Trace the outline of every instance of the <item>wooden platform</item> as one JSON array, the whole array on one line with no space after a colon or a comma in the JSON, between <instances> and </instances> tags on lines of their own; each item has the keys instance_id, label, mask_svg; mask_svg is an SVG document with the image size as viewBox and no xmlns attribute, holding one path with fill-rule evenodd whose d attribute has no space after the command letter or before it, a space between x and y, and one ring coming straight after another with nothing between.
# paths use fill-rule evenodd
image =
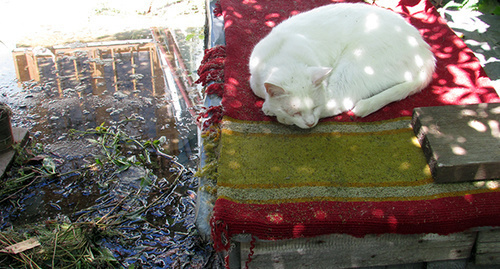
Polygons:
<instances>
[{"instance_id":1,"label":"wooden platform","mask_svg":"<svg viewBox=\"0 0 500 269\"><path fill-rule=\"evenodd\" d=\"M230 254L230 268L285 268L289 269L298 268L363 268L377 269L388 268L392 269L429 268L437 269L454 268L473 269L500 268L500 230L487 230L471 231L447 235L427 234L403 235L395 234L369 235L362 238L358 238L343 234L337 234L288 240L268 241L256 241L253 248L249 236L241 236L232 241L232 248ZM249 256L251 250L253 254Z\"/></svg>"},{"instance_id":2,"label":"wooden platform","mask_svg":"<svg viewBox=\"0 0 500 269\"><path fill-rule=\"evenodd\" d=\"M8 150L0 153L0 178L4 178L3 177L6 171L10 165L16 153L14 149L10 149ZM14 141L16 143L24 143L27 141L28 137L28 129L23 128L19 128L13 127L12 130Z\"/></svg>"},{"instance_id":3,"label":"wooden platform","mask_svg":"<svg viewBox=\"0 0 500 269\"><path fill-rule=\"evenodd\" d=\"M412 125L429 164L435 183L459 182L466 181L496 179L500 178L500 103L484 103L475 105L428 107L416 108L413 113Z\"/></svg>"}]
</instances>

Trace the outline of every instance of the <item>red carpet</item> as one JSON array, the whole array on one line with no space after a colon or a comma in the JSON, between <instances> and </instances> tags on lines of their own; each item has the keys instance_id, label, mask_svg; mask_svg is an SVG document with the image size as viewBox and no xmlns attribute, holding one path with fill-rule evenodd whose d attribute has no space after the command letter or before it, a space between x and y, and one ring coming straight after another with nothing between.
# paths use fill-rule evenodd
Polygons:
<instances>
[{"instance_id":1,"label":"red carpet","mask_svg":"<svg viewBox=\"0 0 500 269\"><path fill-rule=\"evenodd\" d=\"M270 31L273 26L292 15L333 2L326 0L220 0L220 9L225 21L226 46L208 50L199 72L202 83L216 82L206 88L207 93L214 93L223 96L222 106L214 108L204 116L213 115L206 124L212 160L209 175L217 179L217 196L212 223L216 250L228 249L228 238L236 234L251 234L260 239L284 239L335 233L344 233L361 237L367 234L398 233L402 234L423 233L448 234L479 226L500 226L500 189L471 183L440 185L432 182L420 149L411 145L412 131L406 127L387 127L383 132L374 127L408 123L414 107L500 102L498 97L478 61L460 38L456 36L427 0L382 1L393 3L388 8L403 15L410 23L417 27L434 52L437 60L437 68L432 83L421 92L399 102L393 103L365 118L357 118L347 113L323 120L324 130L311 134L274 123L274 119L263 114L261 110L262 100L255 96L249 86L248 59L254 45ZM307 139L320 137L317 148L327 150L344 150L334 158L345 158L341 162L335 159L328 166L318 162L315 155L293 147ZM277 148L273 156L265 156L265 143ZM391 144L404 145L409 150L390 149ZM374 130L361 132L355 131L358 126ZM364 150L375 156L365 159ZM302 170L297 169L297 162L305 165ZM280 161L286 157L289 165ZM220 127L221 115L225 120ZM363 163L355 164L361 158Z\"/></svg>"}]
</instances>

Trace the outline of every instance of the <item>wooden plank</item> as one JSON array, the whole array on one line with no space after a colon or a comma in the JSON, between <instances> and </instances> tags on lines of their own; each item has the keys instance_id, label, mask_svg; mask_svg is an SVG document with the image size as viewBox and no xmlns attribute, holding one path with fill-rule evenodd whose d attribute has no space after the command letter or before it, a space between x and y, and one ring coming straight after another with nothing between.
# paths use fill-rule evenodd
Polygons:
<instances>
[{"instance_id":1,"label":"wooden plank","mask_svg":"<svg viewBox=\"0 0 500 269\"><path fill-rule=\"evenodd\" d=\"M477 239L478 243L491 242L500 242L500 229L490 229L492 230L481 231L478 233L478 237Z\"/></svg>"},{"instance_id":2,"label":"wooden plank","mask_svg":"<svg viewBox=\"0 0 500 269\"><path fill-rule=\"evenodd\" d=\"M483 231L479 232L476 244L475 260L476 264L481 265L498 265L500 268L500 229L493 229L495 230Z\"/></svg>"},{"instance_id":3,"label":"wooden plank","mask_svg":"<svg viewBox=\"0 0 500 269\"><path fill-rule=\"evenodd\" d=\"M381 266L404 264L416 264L431 261L465 259L469 258L477 233L465 232L445 236L434 234L400 235L396 234L370 235L363 238L358 238L343 234L338 234L299 239L264 242L255 241L254 253L251 257L249 268L349 268ZM240 267L245 268L250 248L250 242L241 242Z\"/></svg>"},{"instance_id":4,"label":"wooden plank","mask_svg":"<svg viewBox=\"0 0 500 269\"><path fill-rule=\"evenodd\" d=\"M427 262L425 269L466 269L467 267L467 259L462 259L458 260L440 261Z\"/></svg>"},{"instance_id":5,"label":"wooden plank","mask_svg":"<svg viewBox=\"0 0 500 269\"><path fill-rule=\"evenodd\" d=\"M427 107L415 108L413 112L412 126L429 164L435 182L440 183L495 179L500 177L500 103L495 103L486 104L451 106Z\"/></svg>"},{"instance_id":6,"label":"wooden plank","mask_svg":"<svg viewBox=\"0 0 500 269\"><path fill-rule=\"evenodd\" d=\"M397 265L379 266L361 267L356 268L359 269L424 269L425 267L425 263L413 263L409 264L401 264Z\"/></svg>"},{"instance_id":7,"label":"wooden plank","mask_svg":"<svg viewBox=\"0 0 500 269\"><path fill-rule=\"evenodd\" d=\"M0 178L2 178L12 162L16 152L14 149L9 149L0 153ZM14 140L15 143L19 143L23 144L27 141L28 135L28 129L23 128L19 128L13 127L12 132Z\"/></svg>"},{"instance_id":8,"label":"wooden plank","mask_svg":"<svg viewBox=\"0 0 500 269\"><path fill-rule=\"evenodd\" d=\"M0 249L0 252L5 253L13 254L17 254L36 247L41 245L39 241L35 238L30 238L30 239L11 245L8 246L2 249Z\"/></svg>"}]
</instances>

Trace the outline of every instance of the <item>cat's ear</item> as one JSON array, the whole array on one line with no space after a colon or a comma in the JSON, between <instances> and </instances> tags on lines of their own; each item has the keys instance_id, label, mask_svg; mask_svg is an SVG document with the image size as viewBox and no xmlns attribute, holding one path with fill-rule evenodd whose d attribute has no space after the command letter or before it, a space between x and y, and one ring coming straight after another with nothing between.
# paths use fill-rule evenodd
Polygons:
<instances>
[{"instance_id":1,"label":"cat's ear","mask_svg":"<svg viewBox=\"0 0 500 269\"><path fill-rule=\"evenodd\" d=\"M332 69L333 68L327 67L309 67L308 70L311 76L312 83L316 86L319 86L328 76L331 73Z\"/></svg>"},{"instance_id":2,"label":"cat's ear","mask_svg":"<svg viewBox=\"0 0 500 269\"><path fill-rule=\"evenodd\" d=\"M270 97L273 97L285 94L285 90L282 88L273 84L269 83L264 83L265 89L266 87L266 92L268 93Z\"/></svg>"}]
</instances>

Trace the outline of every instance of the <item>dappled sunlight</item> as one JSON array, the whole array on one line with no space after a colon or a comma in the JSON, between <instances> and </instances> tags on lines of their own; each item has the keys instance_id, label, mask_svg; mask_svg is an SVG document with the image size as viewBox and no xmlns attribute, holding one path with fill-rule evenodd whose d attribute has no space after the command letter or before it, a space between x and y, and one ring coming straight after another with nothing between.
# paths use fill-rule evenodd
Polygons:
<instances>
[{"instance_id":1,"label":"dappled sunlight","mask_svg":"<svg viewBox=\"0 0 500 269\"><path fill-rule=\"evenodd\" d=\"M345 98L342 103L344 104L342 105L346 108L352 108L354 105L353 99L352 101L350 98Z\"/></svg>"},{"instance_id":2,"label":"dappled sunlight","mask_svg":"<svg viewBox=\"0 0 500 269\"><path fill-rule=\"evenodd\" d=\"M486 132L487 130L487 126L481 122L477 120L470 120L468 123L469 126L479 132Z\"/></svg>"},{"instance_id":3,"label":"dappled sunlight","mask_svg":"<svg viewBox=\"0 0 500 269\"><path fill-rule=\"evenodd\" d=\"M274 173L276 173L282 171L281 167L277 166L272 166L274 167L271 167L270 171Z\"/></svg>"},{"instance_id":4,"label":"dappled sunlight","mask_svg":"<svg viewBox=\"0 0 500 269\"><path fill-rule=\"evenodd\" d=\"M248 81L250 75L246 64L254 45L282 21L291 16L294 11L301 12L320 2L290 1L288 5L279 4L275 1L249 0L223 0L222 4L239 4L244 1L243 19L227 11L226 16L234 21L226 33L233 39L228 40L225 75L228 92L223 98L224 113L223 130L224 140L218 165L219 172L215 220L220 229L214 233L231 236L243 233L255 235L260 240L303 238L307 240L323 234L338 233L362 237L368 234L429 233L453 233L481 225L485 226L498 219L498 210L489 203L488 197L498 197L499 185L497 181L485 180L479 188L469 182L454 184L434 184L432 167L421 153L427 149L413 135L408 122L414 108L494 102L500 101L473 55L457 36L452 36L444 23L424 1L406 1L410 5L390 6L393 10L404 13L405 19L417 27L437 59L437 69L429 86L422 91L403 100L389 104L366 118L357 117L351 112L324 119L317 127L305 130L276 123L276 118L263 113L264 101L253 94ZM441 122L450 122L454 118L442 113L435 113L430 116L435 121L425 127L426 132L442 140L449 157L472 157L471 144L482 140L460 133L451 133L441 127ZM348 53L351 60L360 62L356 70L365 77L377 77L387 73L396 76L402 83L423 80L423 74L410 69L386 70L366 60L370 55L369 45L358 45ZM483 111L467 107L455 114L463 120L454 129L480 135L497 136L500 131L497 119L477 118ZM323 98L326 109L333 111L355 106L355 101L348 98ZM383 24L375 16L360 19L368 33L377 34ZM406 59L406 63L416 69L426 64L424 54L415 53ZM313 106L314 98L289 98L286 103L290 107ZM455 172L471 180L477 174L489 175L489 167L477 167L473 170ZM385 28L400 34L406 49L411 49L416 43L403 30L390 27ZM287 252L297 255L308 255L300 247ZM232 147L238 152L224 157L224 151ZM492 149L495 144L489 143L482 149ZM238 141L230 144L231 138Z\"/></svg>"},{"instance_id":5,"label":"dappled sunlight","mask_svg":"<svg viewBox=\"0 0 500 269\"><path fill-rule=\"evenodd\" d=\"M270 222L275 224L279 224L283 222L284 221L284 217L283 214L277 213L273 213L275 214L270 214L266 216L266 219Z\"/></svg>"},{"instance_id":6,"label":"dappled sunlight","mask_svg":"<svg viewBox=\"0 0 500 269\"><path fill-rule=\"evenodd\" d=\"M364 69L364 72L369 75L374 75L375 73L374 69L370 66L366 66Z\"/></svg>"},{"instance_id":7,"label":"dappled sunlight","mask_svg":"<svg viewBox=\"0 0 500 269\"><path fill-rule=\"evenodd\" d=\"M304 224L300 223L295 225L294 224L293 231L293 236L296 238L303 237L304 233L305 229L306 231L306 226Z\"/></svg>"},{"instance_id":8,"label":"dappled sunlight","mask_svg":"<svg viewBox=\"0 0 500 269\"><path fill-rule=\"evenodd\" d=\"M474 185L479 188L484 187L491 190L496 190L500 188L500 181L498 180L491 180L489 181L476 181L475 180Z\"/></svg>"},{"instance_id":9,"label":"dappled sunlight","mask_svg":"<svg viewBox=\"0 0 500 269\"><path fill-rule=\"evenodd\" d=\"M450 144L451 149L454 154L457 155L465 155L467 154L467 150L466 150L460 146L455 144Z\"/></svg>"},{"instance_id":10,"label":"dappled sunlight","mask_svg":"<svg viewBox=\"0 0 500 269\"><path fill-rule=\"evenodd\" d=\"M398 222L397 218L393 215L389 215L391 216L388 216L387 221L391 230L394 231L396 231L397 230Z\"/></svg>"},{"instance_id":11,"label":"dappled sunlight","mask_svg":"<svg viewBox=\"0 0 500 269\"><path fill-rule=\"evenodd\" d=\"M499 188L500 187L500 183L497 181L488 181L486 182L486 186L489 190L490 189L494 190Z\"/></svg>"},{"instance_id":12,"label":"dappled sunlight","mask_svg":"<svg viewBox=\"0 0 500 269\"><path fill-rule=\"evenodd\" d=\"M490 82L485 76L477 60L461 39L451 33L444 20L433 12L433 7L422 2L396 6L390 1L386 2L376 1L375 5L384 6L400 13L406 14L405 19L418 28L424 39L430 46L437 60L437 68L430 85L421 92L413 95L401 101L392 103L364 118L355 117L349 112L325 119L321 121L370 121L398 116L410 116L414 107L421 106L431 106L461 104L470 104L500 101L499 97L494 92ZM286 19L308 9L309 5L300 1L294 2L292 6L280 10L268 8L273 5L272 1L247 0L243 2L243 6L236 13L232 7L226 7L225 16L228 33L237 30L246 33L238 36L237 44L247 44L240 46L233 46L230 53L241 59L248 59L254 45L272 30L277 25ZM227 112L237 118L244 119L255 119L268 121L276 119L262 113L262 99L253 94L248 83L249 73L246 67L239 69L226 69L226 76L238 80L240 85L229 84L228 94L223 102L234 109ZM380 31L382 23L378 17L374 15L366 17L364 22L366 32L371 34ZM400 70L399 76L402 82L409 82L422 79L427 75L423 72L413 73L408 70ZM342 104L343 100L330 100L325 105L327 109L333 112L337 112L341 106L352 108L355 103ZM367 63L361 70L365 74L376 76L384 72ZM353 59L363 59L366 55L366 49L361 46L351 51ZM416 66L422 66L424 58L420 55L415 55L413 62ZM409 49L417 44L415 38L408 36L406 43ZM238 21L238 29L232 27L233 21ZM403 32L396 25L392 31L397 32ZM275 12L265 12L271 9ZM245 14L252 14L248 18Z\"/></svg>"},{"instance_id":13,"label":"dappled sunlight","mask_svg":"<svg viewBox=\"0 0 500 269\"><path fill-rule=\"evenodd\" d=\"M421 148L421 145L417 137L413 137L411 140L411 143L415 146L419 148Z\"/></svg>"},{"instance_id":14,"label":"dappled sunlight","mask_svg":"<svg viewBox=\"0 0 500 269\"><path fill-rule=\"evenodd\" d=\"M500 138L500 131L499 122L495 120L488 120L488 125L490 128L492 137Z\"/></svg>"},{"instance_id":15,"label":"dappled sunlight","mask_svg":"<svg viewBox=\"0 0 500 269\"><path fill-rule=\"evenodd\" d=\"M499 163L500 159L496 145L500 142L499 115L495 113L500 105L496 103L486 104L474 105L420 108L416 110L412 123L418 140L422 147L431 168L434 178L440 182L449 182L491 179L500 177Z\"/></svg>"},{"instance_id":16,"label":"dappled sunlight","mask_svg":"<svg viewBox=\"0 0 500 269\"><path fill-rule=\"evenodd\" d=\"M442 17L448 16L451 20L447 23L453 28L460 28L468 32L472 32L476 31L479 33L485 33L491 26L484 22L479 18L482 14L481 12L472 10L468 10L464 9L465 10L456 11L441 9L440 11Z\"/></svg>"},{"instance_id":17,"label":"dappled sunlight","mask_svg":"<svg viewBox=\"0 0 500 269\"><path fill-rule=\"evenodd\" d=\"M302 175L311 175L315 173L315 169L311 167L304 165L301 166L296 168L297 173L298 173Z\"/></svg>"},{"instance_id":18,"label":"dappled sunlight","mask_svg":"<svg viewBox=\"0 0 500 269\"><path fill-rule=\"evenodd\" d=\"M364 50L362 48L358 48L358 49L353 50L353 55L358 59L363 56Z\"/></svg>"},{"instance_id":19,"label":"dappled sunlight","mask_svg":"<svg viewBox=\"0 0 500 269\"><path fill-rule=\"evenodd\" d=\"M380 209L376 209L371 212L373 216L375 216L377 218L383 218L385 215L384 211Z\"/></svg>"},{"instance_id":20,"label":"dappled sunlight","mask_svg":"<svg viewBox=\"0 0 500 269\"><path fill-rule=\"evenodd\" d=\"M408 161L403 161L399 167L400 170L406 170L410 169L411 165Z\"/></svg>"},{"instance_id":21,"label":"dappled sunlight","mask_svg":"<svg viewBox=\"0 0 500 269\"><path fill-rule=\"evenodd\" d=\"M365 28L365 33L368 33L380 27L380 18L375 14L370 14L366 17Z\"/></svg>"},{"instance_id":22,"label":"dappled sunlight","mask_svg":"<svg viewBox=\"0 0 500 269\"><path fill-rule=\"evenodd\" d=\"M337 101L333 99L331 99L327 101L326 107L329 111L330 110L338 109L337 105Z\"/></svg>"},{"instance_id":23,"label":"dappled sunlight","mask_svg":"<svg viewBox=\"0 0 500 269\"><path fill-rule=\"evenodd\" d=\"M412 36L408 36L408 42L411 47L416 47L418 46L418 42L416 38Z\"/></svg>"},{"instance_id":24,"label":"dappled sunlight","mask_svg":"<svg viewBox=\"0 0 500 269\"><path fill-rule=\"evenodd\" d=\"M432 173L429 166L425 166L422 170L423 174L427 176L427 177L431 177L432 175Z\"/></svg>"},{"instance_id":25,"label":"dappled sunlight","mask_svg":"<svg viewBox=\"0 0 500 269\"><path fill-rule=\"evenodd\" d=\"M229 167L234 170L240 169L241 168L241 164L238 162L234 161L230 161L229 163Z\"/></svg>"},{"instance_id":26,"label":"dappled sunlight","mask_svg":"<svg viewBox=\"0 0 500 269\"><path fill-rule=\"evenodd\" d=\"M410 82L414 80L413 75L411 72L407 71L404 73L404 77L405 81Z\"/></svg>"},{"instance_id":27,"label":"dappled sunlight","mask_svg":"<svg viewBox=\"0 0 500 269\"><path fill-rule=\"evenodd\" d=\"M328 213L322 210L318 210L314 212L314 217L319 220L323 220L327 219L328 215Z\"/></svg>"}]
</instances>

